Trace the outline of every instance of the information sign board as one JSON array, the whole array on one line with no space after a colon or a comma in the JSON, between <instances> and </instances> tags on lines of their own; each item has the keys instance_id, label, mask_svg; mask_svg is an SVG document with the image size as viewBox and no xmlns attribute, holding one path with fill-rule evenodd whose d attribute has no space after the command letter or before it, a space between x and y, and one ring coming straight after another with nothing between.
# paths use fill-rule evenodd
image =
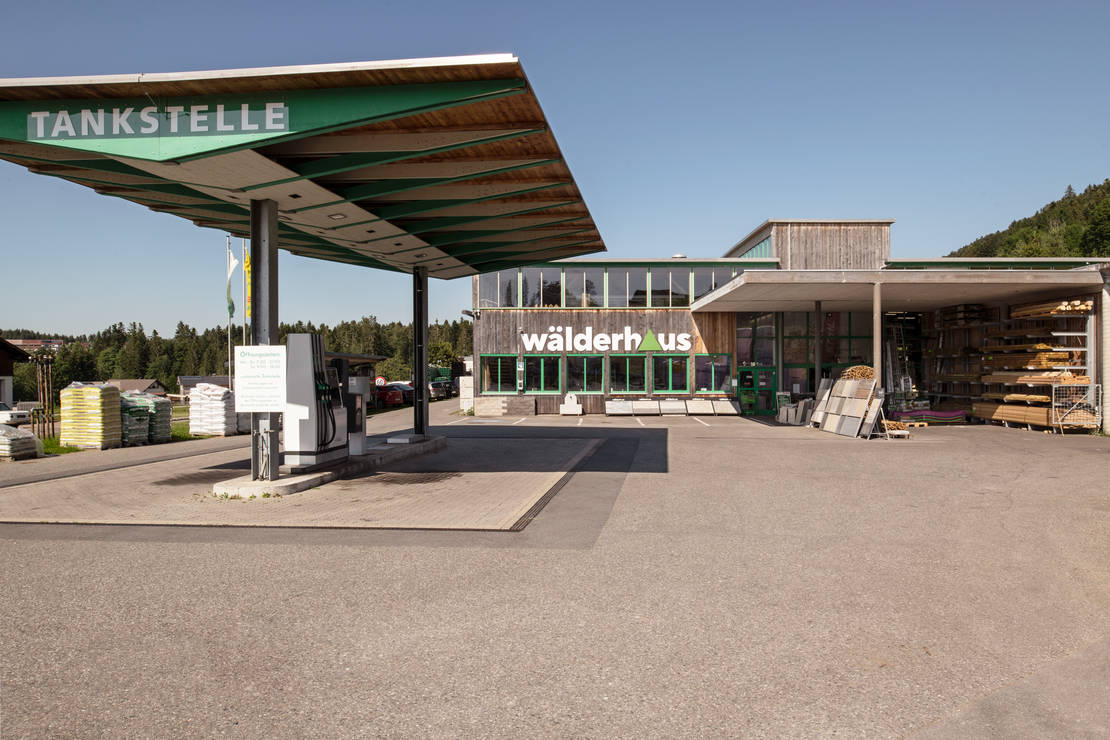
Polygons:
<instances>
[{"instance_id":1,"label":"information sign board","mask_svg":"<svg viewBox=\"0 0 1110 740\"><path fill-rule=\"evenodd\" d=\"M241 413L283 412L286 404L286 348L282 345L262 345L260 346L240 346L235 349L235 411Z\"/></svg>"}]
</instances>

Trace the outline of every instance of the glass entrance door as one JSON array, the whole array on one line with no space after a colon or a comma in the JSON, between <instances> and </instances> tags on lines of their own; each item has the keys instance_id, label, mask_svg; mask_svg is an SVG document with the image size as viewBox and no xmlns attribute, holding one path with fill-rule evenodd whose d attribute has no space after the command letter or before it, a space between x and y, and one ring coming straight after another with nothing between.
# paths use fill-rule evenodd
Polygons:
<instances>
[{"instance_id":1,"label":"glass entrance door","mask_svg":"<svg viewBox=\"0 0 1110 740\"><path fill-rule=\"evenodd\" d=\"M744 415L772 415L776 412L775 405L775 392L777 388L775 367L743 367L738 369L736 386L737 390L737 397Z\"/></svg>"},{"instance_id":2,"label":"glass entrance door","mask_svg":"<svg viewBox=\"0 0 1110 740\"><path fill-rule=\"evenodd\" d=\"M737 313L736 335L737 347L737 395L743 414L770 415L775 413L775 393L778 387L775 366L776 322L774 313Z\"/></svg>"}]
</instances>

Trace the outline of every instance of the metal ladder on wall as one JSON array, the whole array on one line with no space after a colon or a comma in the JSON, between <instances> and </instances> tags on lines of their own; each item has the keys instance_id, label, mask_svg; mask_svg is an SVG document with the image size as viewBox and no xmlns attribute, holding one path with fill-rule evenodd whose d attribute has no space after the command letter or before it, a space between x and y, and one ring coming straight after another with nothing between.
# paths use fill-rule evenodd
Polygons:
<instances>
[{"instance_id":1,"label":"metal ladder on wall","mask_svg":"<svg viewBox=\"0 0 1110 740\"><path fill-rule=\"evenodd\" d=\"M909 359L904 327L899 319L888 324L886 340L884 343L886 386L892 392L903 392L907 393L912 391L912 379L909 373Z\"/></svg>"}]
</instances>

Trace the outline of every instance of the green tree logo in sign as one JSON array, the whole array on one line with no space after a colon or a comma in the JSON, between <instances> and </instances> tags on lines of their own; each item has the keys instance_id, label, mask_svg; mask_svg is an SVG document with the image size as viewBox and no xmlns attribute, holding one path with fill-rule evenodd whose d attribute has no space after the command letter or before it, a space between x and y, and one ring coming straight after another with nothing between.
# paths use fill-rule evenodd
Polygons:
<instances>
[{"instance_id":1,"label":"green tree logo in sign","mask_svg":"<svg viewBox=\"0 0 1110 740\"><path fill-rule=\"evenodd\" d=\"M644 352L649 351L662 351L662 348L652 331L648 330L638 348L638 351Z\"/></svg>"}]
</instances>

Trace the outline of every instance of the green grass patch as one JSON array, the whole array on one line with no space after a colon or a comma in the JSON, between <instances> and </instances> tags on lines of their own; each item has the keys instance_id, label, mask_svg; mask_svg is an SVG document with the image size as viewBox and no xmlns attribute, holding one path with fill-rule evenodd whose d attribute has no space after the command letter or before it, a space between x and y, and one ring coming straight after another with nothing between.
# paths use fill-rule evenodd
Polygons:
<instances>
[{"instance_id":1,"label":"green grass patch","mask_svg":"<svg viewBox=\"0 0 1110 740\"><path fill-rule=\"evenodd\" d=\"M79 452L81 448L60 445L58 437L46 437L41 440L43 444L45 454L52 455L65 454Z\"/></svg>"}]
</instances>

